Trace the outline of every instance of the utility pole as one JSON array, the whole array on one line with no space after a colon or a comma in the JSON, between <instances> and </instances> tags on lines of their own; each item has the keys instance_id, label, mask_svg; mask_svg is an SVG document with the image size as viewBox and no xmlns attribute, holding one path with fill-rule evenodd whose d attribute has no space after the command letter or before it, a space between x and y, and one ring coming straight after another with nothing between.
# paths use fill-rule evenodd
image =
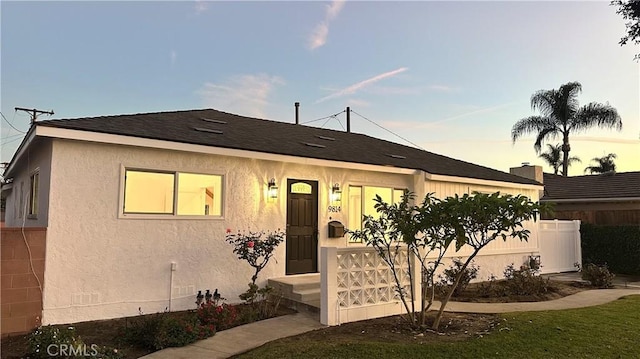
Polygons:
<instances>
[{"instance_id":1,"label":"utility pole","mask_svg":"<svg viewBox=\"0 0 640 359\"><path fill-rule=\"evenodd\" d=\"M347 128L347 132L350 133L351 131L350 112L351 114L350 107L346 107L346 116Z\"/></svg>"},{"instance_id":2,"label":"utility pole","mask_svg":"<svg viewBox=\"0 0 640 359\"><path fill-rule=\"evenodd\" d=\"M34 109L30 109L18 107L15 107L15 111L19 111L17 110L28 112L31 116L31 123L33 124L37 119L38 115L43 114L54 115L54 114L53 110L49 111L46 111Z\"/></svg>"}]
</instances>

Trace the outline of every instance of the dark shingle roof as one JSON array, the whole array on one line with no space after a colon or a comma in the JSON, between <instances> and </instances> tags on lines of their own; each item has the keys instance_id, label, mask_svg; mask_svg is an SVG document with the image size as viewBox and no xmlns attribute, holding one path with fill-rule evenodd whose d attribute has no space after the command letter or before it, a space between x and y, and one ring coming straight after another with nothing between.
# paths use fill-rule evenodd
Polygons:
<instances>
[{"instance_id":1,"label":"dark shingle roof","mask_svg":"<svg viewBox=\"0 0 640 359\"><path fill-rule=\"evenodd\" d=\"M37 125L170 141L303 157L424 170L428 173L525 184L540 184L535 181L496 170L414 148L356 133L350 133L280 122L250 118L209 109L198 110L152 113L86 118L41 121Z\"/></svg>"},{"instance_id":2,"label":"dark shingle roof","mask_svg":"<svg viewBox=\"0 0 640 359\"><path fill-rule=\"evenodd\" d=\"M632 172L612 173L596 175L589 175L569 177L564 177L552 174L544 173L544 195L541 200L557 200L561 199L565 200L578 199L582 200L587 199L622 198L640 198L640 171L638 172Z\"/></svg>"}]
</instances>

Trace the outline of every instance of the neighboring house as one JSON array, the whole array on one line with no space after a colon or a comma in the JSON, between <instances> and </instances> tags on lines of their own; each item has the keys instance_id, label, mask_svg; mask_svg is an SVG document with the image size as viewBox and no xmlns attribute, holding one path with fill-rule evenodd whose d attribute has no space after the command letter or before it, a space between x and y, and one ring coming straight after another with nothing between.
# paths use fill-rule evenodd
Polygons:
<instances>
[{"instance_id":1,"label":"neighboring house","mask_svg":"<svg viewBox=\"0 0 640 359\"><path fill-rule=\"evenodd\" d=\"M585 223L605 225L640 225L640 171L630 172L612 173L567 177L544 173L544 194L539 202L552 204L554 211L553 215L548 215L543 219L567 219L580 220Z\"/></svg>"},{"instance_id":2,"label":"neighboring house","mask_svg":"<svg viewBox=\"0 0 640 359\"><path fill-rule=\"evenodd\" d=\"M329 238L328 223L335 220L354 230L361 227L362 215L374 214L373 197L377 194L387 201L397 201L405 188L416 193L419 198L433 191L439 198L476 191L522 194L537 202L541 184L536 181L410 147L359 134L243 117L210 109L45 121L34 123L4 173L12 183L3 187L7 196L6 226L11 227L46 227L46 259L44 265L42 322L46 324L64 323L135 315L141 312L193 309L197 290L217 289L232 302L246 289L251 275L250 266L234 257L231 246L224 241L226 230L287 230L286 243L279 247L271 264L261 273L260 284L272 277L319 272L319 247L359 247L363 243L351 243L347 237ZM509 241L508 250L487 248L477 261L486 273L501 273L509 263L521 263L538 247L535 234L528 242Z\"/></svg>"}]
</instances>

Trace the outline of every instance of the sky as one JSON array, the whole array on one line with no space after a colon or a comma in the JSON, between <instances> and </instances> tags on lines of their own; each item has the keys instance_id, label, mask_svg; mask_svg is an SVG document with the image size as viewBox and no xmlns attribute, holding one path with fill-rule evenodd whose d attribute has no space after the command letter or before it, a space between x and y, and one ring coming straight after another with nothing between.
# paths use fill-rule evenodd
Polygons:
<instances>
[{"instance_id":1,"label":"sky","mask_svg":"<svg viewBox=\"0 0 640 359\"><path fill-rule=\"evenodd\" d=\"M623 131L593 129L571 135L571 154L583 160L570 168L569 175L581 175L591 159L615 152L618 172L640 170L640 63L633 60L640 47L632 45L620 46L618 42L626 33L625 22L608 1L531 1L450 1L370 2L352 1L245 2L165 1L40 1L1 1L1 110L4 117L0 131L1 161L9 162L30 124L29 114L14 110L15 106L55 111L55 116L41 115L40 120L209 108L254 117L294 123L294 102L300 102L300 121L306 125L341 130L346 126L345 107L351 107L351 130L504 171L526 162L551 171L533 150L534 134L512 143L509 130L518 119L539 114L531 110L530 97L535 91L553 89L573 80L582 83L581 103L608 103L617 109L623 121Z\"/></svg>"}]
</instances>

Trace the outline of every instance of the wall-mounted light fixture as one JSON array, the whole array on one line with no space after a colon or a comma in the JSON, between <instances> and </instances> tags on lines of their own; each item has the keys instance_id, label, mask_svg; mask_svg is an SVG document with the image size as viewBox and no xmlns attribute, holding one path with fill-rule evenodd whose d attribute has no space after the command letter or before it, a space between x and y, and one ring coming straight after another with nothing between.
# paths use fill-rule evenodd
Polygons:
<instances>
[{"instance_id":1,"label":"wall-mounted light fixture","mask_svg":"<svg viewBox=\"0 0 640 359\"><path fill-rule=\"evenodd\" d=\"M338 183L335 183L332 187L330 197L331 202L334 203L341 202L342 198L342 192Z\"/></svg>"},{"instance_id":2,"label":"wall-mounted light fixture","mask_svg":"<svg viewBox=\"0 0 640 359\"><path fill-rule=\"evenodd\" d=\"M271 178L268 183L267 193L267 197L269 200L273 200L277 199L278 195L278 188L277 186L274 178Z\"/></svg>"}]
</instances>

